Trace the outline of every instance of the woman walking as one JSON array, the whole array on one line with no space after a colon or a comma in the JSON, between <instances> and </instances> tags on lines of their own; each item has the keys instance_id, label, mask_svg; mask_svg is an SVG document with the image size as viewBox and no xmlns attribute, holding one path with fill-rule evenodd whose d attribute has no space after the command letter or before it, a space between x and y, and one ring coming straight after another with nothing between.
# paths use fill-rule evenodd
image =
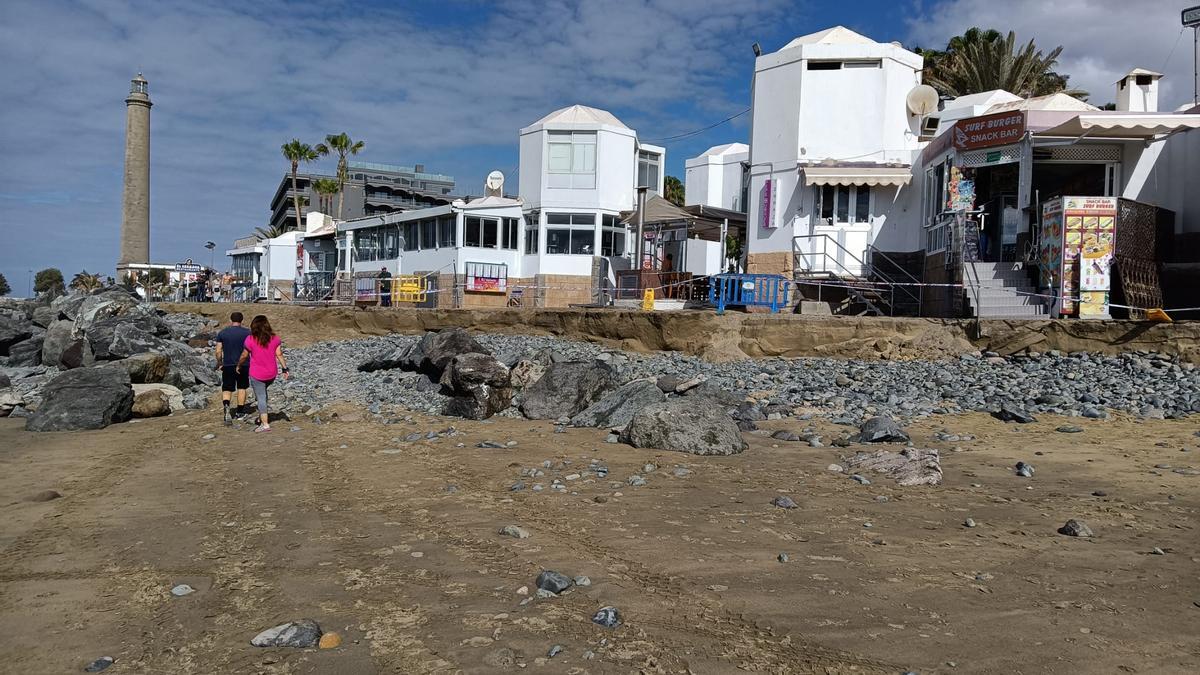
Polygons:
<instances>
[{"instance_id":1,"label":"woman walking","mask_svg":"<svg viewBox=\"0 0 1200 675\"><path fill-rule=\"evenodd\" d=\"M244 340L244 348L237 365L238 373L249 360L249 375L251 387L255 395L260 421L254 432L269 432L268 405L267 389L277 376L277 362L285 380L289 379L289 370L283 354L279 336L275 335L265 314L253 317L250 327L250 335Z\"/></svg>"}]
</instances>

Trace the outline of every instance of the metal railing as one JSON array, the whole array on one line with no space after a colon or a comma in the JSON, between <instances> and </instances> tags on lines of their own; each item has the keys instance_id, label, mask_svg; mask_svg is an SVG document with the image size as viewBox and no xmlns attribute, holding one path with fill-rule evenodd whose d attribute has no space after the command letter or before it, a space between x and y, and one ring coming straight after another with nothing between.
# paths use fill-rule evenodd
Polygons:
<instances>
[{"instance_id":1,"label":"metal railing","mask_svg":"<svg viewBox=\"0 0 1200 675\"><path fill-rule=\"evenodd\" d=\"M868 273L868 278L876 277L893 286L907 301L915 303L918 309L918 315L923 304L923 282L905 269L888 255L873 245L868 245L867 249L869 266ZM875 262L877 257L890 265L892 269L901 273L902 277L898 280L889 273L883 272Z\"/></svg>"},{"instance_id":2,"label":"metal railing","mask_svg":"<svg viewBox=\"0 0 1200 675\"><path fill-rule=\"evenodd\" d=\"M332 292L336 273L331 271L323 272L309 272L300 277L296 284L294 299L298 301L322 301L328 299Z\"/></svg>"},{"instance_id":3,"label":"metal railing","mask_svg":"<svg viewBox=\"0 0 1200 675\"><path fill-rule=\"evenodd\" d=\"M841 285L850 297L867 307L867 312L877 315L890 314L894 303L895 284L885 282L886 295L877 288L858 287L856 283L867 281L862 275L864 271L869 270L869 265L827 233L807 235L795 235L792 240L794 276L794 281L801 284L806 276L810 278L821 275L842 281ZM842 261L848 259L858 264L858 271L852 270ZM813 244L807 252L801 244L802 240ZM833 245L834 252L842 255L831 254L829 244ZM833 263L834 269L829 268L828 262ZM819 268L814 263L818 261L822 262ZM886 310L880 307L880 304L886 305ZM818 293L822 287L818 283ZM873 301L871 295L876 296Z\"/></svg>"}]
</instances>

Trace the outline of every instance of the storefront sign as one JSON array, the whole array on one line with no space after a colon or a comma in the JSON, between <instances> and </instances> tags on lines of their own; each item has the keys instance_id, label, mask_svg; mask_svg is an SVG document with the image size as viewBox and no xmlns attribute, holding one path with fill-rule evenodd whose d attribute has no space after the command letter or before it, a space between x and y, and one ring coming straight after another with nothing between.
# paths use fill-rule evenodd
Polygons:
<instances>
[{"instance_id":1,"label":"storefront sign","mask_svg":"<svg viewBox=\"0 0 1200 675\"><path fill-rule=\"evenodd\" d=\"M191 273L195 274L203 271L203 266L198 264L194 264L189 260L185 263L175 263L175 271L183 273Z\"/></svg>"},{"instance_id":2,"label":"storefront sign","mask_svg":"<svg viewBox=\"0 0 1200 675\"><path fill-rule=\"evenodd\" d=\"M1181 11L1181 21L1183 26L1195 28L1200 27L1200 6L1196 6L1184 9Z\"/></svg>"},{"instance_id":3,"label":"storefront sign","mask_svg":"<svg viewBox=\"0 0 1200 675\"><path fill-rule=\"evenodd\" d=\"M771 229L775 227L774 222L775 191L776 187L774 179L766 179L761 192L760 209L760 227L767 229Z\"/></svg>"},{"instance_id":4,"label":"storefront sign","mask_svg":"<svg viewBox=\"0 0 1200 675\"><path fill-rule=\"evenodd\" d=\"M990 151L986 153L985 160L988 164L993 163L1000 161L1002 154L1000 151Z\"/></svg>"},{"instance_id":5,"label":"storefront sign","mask_svg":"<svg viewBox=\"0 0 1200 675\"><path fill-rule=\"evenodd\" d=\"M1020 141L1026 130L1026 120L1024 111L998 113L957 121L952 130L952 141L955 148L960 151L1012 144Z\"/></svg>"},{"instance_id":6,"label":"storefront sign","mask_svg":"<svg viewBox=\"0 0 1200 675\"><path fill-rule=\"evenodd\" d=\"M507 280L503 278L467 276L466 290L474 292L505 293L507 289Z\"/></svg>"}]
</instances>

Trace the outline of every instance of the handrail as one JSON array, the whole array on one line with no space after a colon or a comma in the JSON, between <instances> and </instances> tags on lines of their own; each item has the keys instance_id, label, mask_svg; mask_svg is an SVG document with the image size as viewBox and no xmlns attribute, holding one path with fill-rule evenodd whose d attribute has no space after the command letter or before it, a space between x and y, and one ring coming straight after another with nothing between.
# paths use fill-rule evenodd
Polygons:
<instances>
[{"instance_id":1,"label":"handrail","mask_svg":"<svg viewBox=\"0 0 1200 675\"><path fill-rule=\"evenodd\" d=\"M872 260L876 254L891 264L892 268L900 271L909 281L910 285L901 285L900 290L918 305L919 309L923 303L923 282L914 276L879 249L872 244L866 248L872 259L870 267L871 273L881 278L885 283L889 283L894 293L897 284L903 282L896 282L889 274L881 272Z\"/></svg>"},{"instance_id":2,"label":"handrail","mask_svg":"<svg viewBox=\"0 0 1200 675\"><path fill-rule=\"evenodd\" d=\"M814 273L811 262L807 257L819 255L835 264L846 277L861 278L862 270L868 269L868 265L827 233L806 235L795 235L792 239L793 261L802 256L806 264L803 273L808 274ZM827 242L831 242L847 256L854 261L858 263L860 271L856 273L852 271L833 255L828 252ZM804 252L799 245L799 239L822 240L821 251ZM878 314L883 314L879 307L861 292L850 288L849 293L872 309ZM894 303L894 282L884 281L889 287L889 303ZM887 313L891 315L894 304L889 304ZM820 271L828 273L827 268Z\"/></svg>"}]
</instances>

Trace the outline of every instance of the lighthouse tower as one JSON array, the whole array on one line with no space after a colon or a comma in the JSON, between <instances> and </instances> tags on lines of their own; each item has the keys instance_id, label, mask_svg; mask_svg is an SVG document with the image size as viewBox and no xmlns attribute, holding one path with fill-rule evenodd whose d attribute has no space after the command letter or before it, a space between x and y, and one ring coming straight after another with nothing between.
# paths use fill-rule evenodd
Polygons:
<instances>
[{"instance_id":1,"label":"lighthouse tower","mask_svg":"<svg viewBox=\"0 0 1200 675\"><path fill-rule=\"evenodd\" d=\"M150 111L152 104L148 92L148 83L139 72L132 80L129 94L125 101L127 105L127 124L125 150L125 163L120 253L117 267L118 277L126 276L128 263L149 264L149 235L150 131Z\"/></svg>"}]
</instances>

